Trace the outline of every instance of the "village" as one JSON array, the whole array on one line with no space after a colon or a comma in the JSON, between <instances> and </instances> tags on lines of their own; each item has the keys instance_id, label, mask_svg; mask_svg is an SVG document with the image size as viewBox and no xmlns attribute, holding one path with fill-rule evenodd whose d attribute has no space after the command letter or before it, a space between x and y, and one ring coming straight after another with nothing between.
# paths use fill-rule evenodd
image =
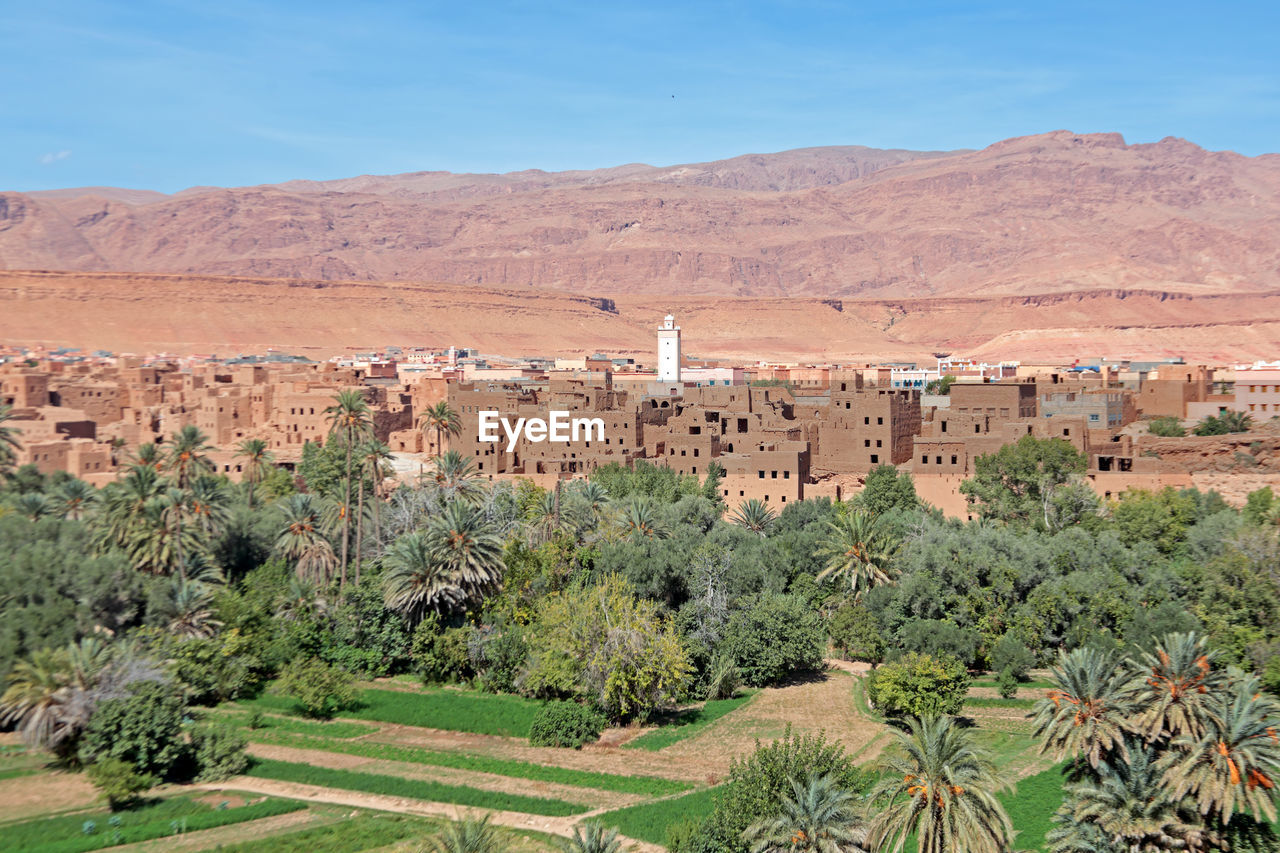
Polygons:
<instances>
[{"instance_id":1,"label":"village","mask_svg":"<svg viewBox=\"0 0 1280 853\"><path fill-rule=\"evenodd\" d=\"M655 365L604 355L574 358L502 357L456 348L387 347L378 353L355 353L319 363L280 354L234 357L145 355L14 349L0 350L0 405L7 406L20 445L15 462L48 473L63 470L100 487L111 481L142 444L158 444L190 424L208 437L217 471L239 481L245 465L234 448L245 439L264 439L279 466L292 470L308 442L323 444L330 430L325 410L342 389L360 389L373 409L375 436L390 446L397 476L408 480L425 471L430 459L451 448L471 458L478 474L489 480L527 478L544 487L587 475L599 466L644 460L703 478L713 462L723 470L721 488L726 506L757 499L776 509L806 498L846 499L856 493L868 472L885 463L911 473L920 496L953 517L968 517L968 506L959 486L974 473L975 460L1027 435L1065 439L1089 459L1087 481L1103 499L1133 488L1213 488L1237 504L1251 490L1280 482L1280 432L1269 423L1280 414L1280 364L1214 365L1098 359L1065 364L1006 362L990 364L939 353L932 364L730 364L687 357L675 318L668 316L658 331ZM589 428L551 441L527 431L497 441L496 419L538 419L550 412L571 413L604 423L604 436ZM1226 412L1245 413L1254 430L1233 435L1193 436L1195 424ZM426 427L423 413L443 403L457 416L446 430ZM1182 422L1186 437L1151 434L1149 425L1156 418Z\"/></svg>"}]
</instances>

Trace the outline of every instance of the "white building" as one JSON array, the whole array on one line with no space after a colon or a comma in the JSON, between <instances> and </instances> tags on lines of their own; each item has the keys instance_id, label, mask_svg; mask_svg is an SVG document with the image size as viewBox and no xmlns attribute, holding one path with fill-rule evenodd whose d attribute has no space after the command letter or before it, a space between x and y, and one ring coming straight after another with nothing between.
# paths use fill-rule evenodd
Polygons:
<instances>
[{"instance_id":1,"label":"white building","mask_svg":"<svg viewBox=\"0 0 1280 853\"><path fill-rule=\"evenodd\" d=\"M663 322L658 331L658 381L675 383L681 381L681 358L680 327L675 325L673 315L666 315Z\"/></svg>"}]
</instances>

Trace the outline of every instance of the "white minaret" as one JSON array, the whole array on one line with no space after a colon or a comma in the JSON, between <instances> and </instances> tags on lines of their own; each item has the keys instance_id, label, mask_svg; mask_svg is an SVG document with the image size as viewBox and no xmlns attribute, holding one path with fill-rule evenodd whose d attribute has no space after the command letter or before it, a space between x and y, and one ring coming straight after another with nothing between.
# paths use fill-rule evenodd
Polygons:
<instances>
[{"instance_id":1,"label":"white minaret","mask_svg":"<svg viewBox=\"0 0 1280 853\"><path fill-rule=\"evenodd\" d=\"M669 382L676 383L680 381L681 361L680 327L675 324L673 315L666 315L663 322L658 331L658 381L663 382Z\"/></svg>"}]
</instances>

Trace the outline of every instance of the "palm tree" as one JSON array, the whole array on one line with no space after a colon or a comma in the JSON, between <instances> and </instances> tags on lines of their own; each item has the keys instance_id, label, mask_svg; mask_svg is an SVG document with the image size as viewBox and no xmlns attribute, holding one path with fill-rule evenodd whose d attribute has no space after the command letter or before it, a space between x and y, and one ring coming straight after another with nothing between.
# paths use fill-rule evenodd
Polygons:
<instances>
[{"instance_id":1,"label":"palm tree","mask_svg":"<svg viewBox=\"0 0 1280 853\"><path fill-rule=\"evenodd\" d=\"M1005 785L988 755L976 746L970 731L960 726L954 717L907 718L907 731L894 731L897 749L883 764L884 776L872 793L872 801L884 804L870 826L869 848L900 853L913 833L917 838L919 853L947 853L954 850L969 853L1005 853L1014 835L1009 819L994 793Z\"/></svg>"},{"instance_id":2,"label":"palm tree","mask_svg":"<svg viewBox=\"0 0 1280 853\"><path fill-rule=\"evenodd\" d=\"M501 539L486 520L480 510L465 501L455 500L428 523L424 537L433 559L439 562L457 587L469 594L477 594L493 587L500 581L505 569Z\"/></svg>"},{"instance_id":3,"label":"palm tree","mask_svg":"<svg viewBox=\"0 0 1280 853\"><path fill-rule=\"evenodd\" d=\"M56 511L62 518L73 520L82 520L100 500L98 490L84 481L77 478L72 478L61 483L55 491Z\"/></svg>"},{"instance_id":4,"label":"palm tree","mask_svg":"<svg viewBox=\"0 0 1280 853\"><path fill-rule=\"evenodd\" d=\"M318 583L326 583L336 560L332 547L324 531L323 517L325 510L323 500L309 494L297 492L278 504L282 528L273 546L273 554L295 563L295 570L301 578L311 577Z\"/></svg>"},{"instance_id":5,"label":"palm tree","mask_svg":"<svg viewBox=\"0 0 1280 853\"><path fill-rule=\"evenodd\" d=\"M128 548L147 504L162 495L167 487L167 482L152 465L133 465L122 478L112 483L104 490L102 511L97 518L98 526L96 534L97 543L100 548L109 545Z\"/></svg>"},{"instance_id":6,"label":"palm tree","mask_svg":"<svg viewBox=\"0 0 1280 853\"><path fill-rule=\"evenodd\" d=\"M365 471L370 474L375 490L373 505L375 517L375 539L378 534L377 509L380 498L380 489L384 474L383 467L385 462L392 458L390 448L385 444L375 439L369 439L361 444L357 452L360 471L358 482L358 494L356 515L357 523L357 530L355 551L356 563L355 581L358 587L360 582L362 558L364 518L364 495Z\"/></svg>"},{"instance_id":7,"label":"palm tree","mask_svg":"<svg viewBox=\"0 0 1280 853\"><path fill-rule=\"evenodd\" d=\"M498 846L496 831L489 823L490 816L486 815L480 819L470 819L455 821L450 824L434 839L430 841L421 849L420 853L496 853Z\"/></svg>"},{"instance_id":8,"label":"palm tree","mask_svg":"<svg viewBox=\"0 0 1280 853\"><path fill-rule=\"evenodd\" d=\"M606 830L602 823L593 821L574 828L574 833L568 840L561 842L561 849L566 853L621 853L622 849L617 827Z\"/></svg>"},{"instance_id":9,"label":"palm tree","mask_svg":"<svg viewBox=\"0 0 1280 853\"><path fill-rule=\"evenodd\" d=\"M443 614L466 597L453 576L433 553L427 537L419 532L410 532L400 537L392 544L383 558L384 599L388 608L397 611L409 622L415 626L430 610Z\"/></svg>"},{"instance_id":10,"label":"palm tree","mask_svg":"<svg viewBox=\"0 0 1280 853\"><path fill-rule=\"evenodd\" d=\"M429 478L446 499L461 498L471 500L480 493L479 473L472 468L472 460L454 449L432 459L433 470Z\"/></svg>"},{"instance_id":11,"label":"palm tree","mask_svg":"<svg viewBox=\"0 0 1280 853\"><path fill-rule=\"evenodd\" d=\"M617 521L622 538L631 539L639 537L653 539L666 539L669 535L669 529L656 506L644 495L632 495L622 503Z\"/></svg>"},{"instance_id":12,"label":"palm tree","mask_svg":"<svg viewBox=\"0 0 1280 853\"><path fill-rule=\"evenodd\" d=\"M202 475L191 483L185 502L185 510L199 532L207 539L217 538L226 528L231 516L230 497L221 479Z\"/></svg>"},{"instance_id":13,"label":"palm tree","mask_svg":"<svg viewBox=\"0 0 1280 853\"><path fill-rule=\"evenodd\" d=\"M841 578L856 599L864 590L891 581L888 565L900 545L887 530L879 517L864 510L856 509L839 514L835 520L829 522L829 535L817 551L818 556L827 558L826 566L816 579L823 581L830 577Z\"/></svg>"},{"instance_id":14,"label":"palm tree","mask_svg":"<svg viewBox=\"0 0 1280 853\"><path fill-rule=\"evenodd\" d=\"M419 424L424 432L434 429L436 433L436 451L438 455L444 455L443 437L446 433L451 436L461 433L461 422L458 414L451 408L446 400L442 400L427 409L419 416Z\"/></svg>"},{"instance_id":15,"label":"palm tree","mask_svg":"<svg viewBox=\"0 0 1280 853\"><path fill-rule=\"evenodd\" d=\"M362 393L357 390L349 389L339 392L334 399L334 404L325 409L325 414L329 415L330 436L340 436L345 443L344 494L341 512L343 532L342 541L340 586L345 587L349 553L350 536L352 463L354 450L357 442L371 433L372 427L371 411Z\"/></svg>"},{"instance_id":16,"label":"palm tree","mask_svg":"<svg viewBox=\"0 0 1280 853\"><path fill-rule=\"evenodd\" d=\"M1262 692L1257 677L1235 673L1236 678L1228 691L1209 694L1205 706L1203 737L1184 735L1174 741L1174 747L1186 752L1186 757L1172 765L1164 777L1164 784L1171 786L1176 797L1194 793L1200 814L1217 813L1225 824L1235 812L1251 811L1256 818L1274 822L1276 815L1273 799L1280 774L1280 702Z\"/></svg>"},{"instance_id":17,"label":"palm tree","mask_svg":"<svg viewBox=\"0 0 1280 853\"><path fill-rule=\"evenodd\" d=\"M757 499L750 499L742 502L729 518L731 522L763 537L767 534L768 529L776 519L777 515L775 511L765 503Z\"/></svg>"},{"instance_id":18,"label":"palm tree","mask_svg":"<svg viewBox=\"0 0 1280 853\"><path fill-rule=\"evenodd\" d=\"M30 658L16 663L8 678L9 686L0 698L0 724L17 726L26 741L34 747L58 751L65 744L73 742L75 736L88 722L94 703L89 694L111 661L111 649L95 637L86 637L79 642L57 649L44 649L33 652Z\"/></svg>"},{"instance_id":19,"label":"palm tree","mask_svg":"<svg viewBox=\"0 0 1280 853\"><path fill-rule=\"evenodd\" d=\"M137 450L133 455L132 464L137 466L149 467L158 470L164 465L164 457L159 446L153 443L145 443L138 446Z\"/></svg>"},{"instance_id":20,"label":"palm tree","mask_svg":"<svg viewBox=\"0 0 1280 853\"><path fill-rule=\"evenodd\" d=\"M1085 758L1094 770L1109 762L1113 752L1124 756L1124 738L1130 707L1127 697L1129 676L1116 661L1114 655L1084 647L1060 654L1058 664L1051 669L1050 679L1055 686L1036 704L1033 714L1035 737L1044 736L1041 753L1052 750L1060 756L1064 754Z\"/></svg>"},{"instance_id":21,"label":"palm tree","mask_svg":"<svg viewBox=\"0 0 1280 853\"><path fill-rule=\"evenodd\" d=\"M1149 740L1187 735L1197 739L1204 733L1206 703L1224 687L1226 675L1220 670L1214 670L1212 663L1217 653L1210 650L1206 638L1191 632L1166 635L1157 645L1154 654L1143 652L1139 667L1138 678L1134 679L1132 700L1136 711L1131 724Z\"/></svg>"},{"instance_id":22,"label":"palm tree","mask_svg":"<svg viewBox=\"0 0 1280 853\"><path fill-rule=\"evenodd\" d=\"M6 474L12 467L17 458L17 453L21 448L21 444L17 437L18 429L4 425L14 419L12 407L8 405L0 405L0 475Z\"/></svg>"},{"instance_id":23,"label":"palm tree","mask_svg":"<svg viewBox=\"0 0 1280 853\"><path fill-rule=\"evenodd\" d=\"M795 779L790 780L795 797L784 797L780 813L773 818L761 820L747 829L745 837L752 845L752 853L788 853L792 851L811 851L819 853L863 853L867 838L867 829L850 792L839 788L831 775L811 776L803 783Z\"/></svg>"},{"instance_id":24,"label":"palm tree","mask_svg":"<svg viewBox=\"0 0 1280 853\"><path fill-rule=\"evenodd\" d=\"M572 527L568 506L562 509L560 497L560 481L557 482L555 491L544 491L529 509L526 518L535 545L552 540L560 533Z\"/></svg>"},{"instance_id":25,"label":"palm tree","mask_svg":"<svg viewBox=\"0 0 1280 853\"><path fill-rule=\"evenodd\" d=\"M195 425L186 425L173 436L170 449L166 459L166 466L180 489L187 489L196 477L212 473L213 468L211 462L206 454L215 448L208 444L208 439Z\"/></svg>"},{"instance_id":26,"label":"palm tree","mask_svg":"<svg viewBox=\"0 0 1280 853\"><path fill-rule=\"evenodd\" d=\"M11 501L11 505L17 513L31 521L35 521L55 513L56 509L52 502L41 492L27 492L19 495Z\"/></svg>"},{"instance_id":27,"label":"palm tree","mask_svg":"<svg viewBox=\"0 0 1280 853\"><path fill-rule=\"evenodd\" d=\"M1152 853L1186 848L1199 849L1201 830L1182 815L1181 800L1163 784L1156 751L1151 745L1131 739L1125 748L1128 760L1115 762L1096 777L1066 786L1067 799L1054 818L1056 826L1047 836L1051 853Z\"/></svg>"},{"instance_id":28,"label":"palm tree","mask_svg":"<svg viewBox=\"0 0 1280 853\"><path fill-rule=\"evenodd\" d=\"M249 508L253 507L255 486L260 482L265 472L269 470L274 459L267 442L262 439L252 438L241 441L237 446L235 456L246 459L245 466L245 480L247 484L247 500Z\"/></svg>"},{"instance_id":29,"label":"palm tree","mask_svg":"<svg viewBox=\"0 0 1280 853\"><path fill-rule=\"evenodd\" d=\"M167 628L170 633L180 637L206 639L215 635L223 623L214 617L213 604L213 592L204 583L182 579L174 579L169 599L165 607L165 615L168 620Z\"/></svg>"}]
</instances>

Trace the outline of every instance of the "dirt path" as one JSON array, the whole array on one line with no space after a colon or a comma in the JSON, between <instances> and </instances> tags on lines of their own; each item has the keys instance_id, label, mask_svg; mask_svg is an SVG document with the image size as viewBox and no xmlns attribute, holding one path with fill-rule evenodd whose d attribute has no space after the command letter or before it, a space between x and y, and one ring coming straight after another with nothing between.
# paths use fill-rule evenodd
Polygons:
<instances>
[{"instance_id":1,"label":"dirt path","mask_svg":"<svg viewBox=\"0 0 1280 853\"><path fill-rule=\"evenodd\" d=\"M598 809L612 809L634 804L649 799L643 796L499 775L390 760L363 757L318 750L252 743L248 750L252 756L334 769L361 771L470 787L482 790L547 798L579 803Z\"/></svg>"},{"instance_id":2,"label":"dirt path","mask_svg":"<svg viewBox=\"0 0 1280 853\"><path fill-rule=\"evenodd\" d=\"M99 801L98 792L85 778L83 774L58 771L52 771L0 781L0 821L27 817L44 816L63 810L91 806Z\"/></svg>"},{"instance_id":3,"label":"dirt path","mask_svg":"<svg viewBox=\"0 0 1280 853\"><path fill-rule=\"evenodd\" d=\"M238 777L223 783L199 785L203 790L223 790L240 791L313 802L319 802L382 811L454 820L475 813L489 814L493 824L516 829L547 833L566 837L571 836L576 825L599 814L600 810L577 816L564 818L531 815L517 812L471 809L449 804L423 801L247 777ZM665 847L619 836L626 850L636 853L664 853Z\"/></svg>"}]
</instances>

